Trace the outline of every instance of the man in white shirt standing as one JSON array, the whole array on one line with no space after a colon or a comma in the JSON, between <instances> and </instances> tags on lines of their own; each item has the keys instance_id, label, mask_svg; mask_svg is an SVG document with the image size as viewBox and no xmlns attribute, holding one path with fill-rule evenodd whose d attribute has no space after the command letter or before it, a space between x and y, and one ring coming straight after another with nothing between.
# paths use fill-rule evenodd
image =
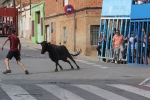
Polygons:
<instances>
[{"instance_id":1,"label":"man in white shirt standing","mask_svg":"<svg viewBox=\"0 0 150 100\"><path fill-rule=\"evenodd\" d=\"M136 61L135 56L136 58L136 51L137 45L135 39L137 38L134 37L134 33L132 31L130 34L129 42L131 46L130 45L131 49L130 47L131 51L131 56L134 56L131 58L134 58L134 63Z\"/></svg>"}]
</instances>

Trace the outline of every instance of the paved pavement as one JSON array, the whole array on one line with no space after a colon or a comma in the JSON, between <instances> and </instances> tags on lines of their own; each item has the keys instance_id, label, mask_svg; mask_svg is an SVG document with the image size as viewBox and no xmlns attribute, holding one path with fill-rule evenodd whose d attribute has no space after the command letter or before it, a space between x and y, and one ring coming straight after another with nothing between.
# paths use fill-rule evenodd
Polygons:
<instances>
[{"instance_id":1,"label":"paved pavement","mask_svg":"<svg viewBox=\"0 0 150 100\"><path fill-rule=\"evenodd\" d=\"M32 42L23 38L20 38L20 40L23 46L24 45L25 45L31 48L38 49L36 50L41 50L41 45L32 43ZM78 56L73 58L75 58L83 60L97 61L101 61L100 60L98 57L94 57L86 56L82 53ZM75 53L73 51L69 51L71 53Z\"/></svg>"}]
</instances>

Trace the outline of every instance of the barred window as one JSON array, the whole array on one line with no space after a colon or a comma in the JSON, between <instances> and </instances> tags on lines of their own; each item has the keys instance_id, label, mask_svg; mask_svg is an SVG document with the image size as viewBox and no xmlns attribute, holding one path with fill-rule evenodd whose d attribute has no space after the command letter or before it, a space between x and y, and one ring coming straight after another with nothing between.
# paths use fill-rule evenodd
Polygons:
<instances>
[{"instance_id":1,"label":"barred window","mask_svg":"<svg viewBox=\"0 0 150 100\"><path fill-rule=\"evenodd\" d=\"M91 41L91 45L97 45L98 43L98 37L100 25L91 25L90 30L90 35Z\"/></svg>"}]
</instances>

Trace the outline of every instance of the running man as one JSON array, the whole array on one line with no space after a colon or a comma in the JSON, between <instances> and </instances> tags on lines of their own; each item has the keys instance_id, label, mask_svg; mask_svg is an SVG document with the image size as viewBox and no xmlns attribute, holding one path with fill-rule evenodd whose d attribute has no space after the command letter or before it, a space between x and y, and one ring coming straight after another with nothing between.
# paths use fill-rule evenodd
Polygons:
<instances>
[{"instance_id":1,"label":"running man","mask_svg":"<svg viewBox=\"0 0 150 100\"><path fill-rule=\"evenodd\" d=\"M9 64L9 60L13 59L12 58L12 57L16 57L15 58L17 62L19 66L20 64L21 69L22 67L25 72L25 74L29 74L28 70L26 70L26 69L22 63L21 60L20 56L21 54L20 55L21 49L21 44L19 38L15 35L16 31L16 30L13 29L11 33L11 35L9 35L7 40L5 40L1 48L2 52L3 50L3 48L7 41L10 41L10 49L6 57L5 61L6 67L6 71L3 72L3 74L11 73L10 67ZM19 45L19 50L18 48Z\"/></svg>"}]
</instances>

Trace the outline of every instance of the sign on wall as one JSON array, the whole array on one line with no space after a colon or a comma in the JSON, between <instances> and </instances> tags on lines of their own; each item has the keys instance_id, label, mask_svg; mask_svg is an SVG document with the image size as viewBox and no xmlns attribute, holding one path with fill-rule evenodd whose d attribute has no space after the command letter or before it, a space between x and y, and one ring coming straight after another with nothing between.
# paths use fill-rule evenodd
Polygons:
<instances>
[{"instance_id":1,"label":"sign on wall","mask_svg":"<svg viewBox=\"0 0 150 100\"><path fill-rule=\"evenodd\" d=\"M133 0L103 0L102 12L102 16L109 16L124 15L130 15L131 9L131 1Z\"/></svg>"},{"instance_id":2,"label":"sign on wall","mask_svg":"<svg viewBox=\"0 0 150 100\"><path fill-rule=\"evenodd\" d=\"M65 13L68 14L68 15L73 13L74 11L74 7L71 5L66 5L64 8Z\"/></svg>"}]
</instances>

